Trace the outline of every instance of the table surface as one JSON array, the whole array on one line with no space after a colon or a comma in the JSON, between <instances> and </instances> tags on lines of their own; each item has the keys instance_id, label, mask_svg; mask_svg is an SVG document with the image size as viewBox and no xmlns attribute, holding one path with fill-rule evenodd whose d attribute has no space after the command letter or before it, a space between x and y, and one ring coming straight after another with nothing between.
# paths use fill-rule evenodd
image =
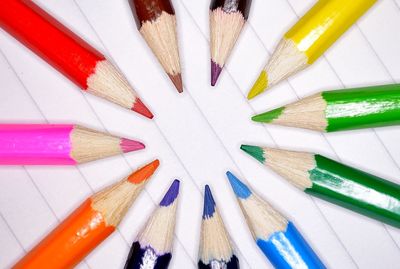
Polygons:
<instances>
[{"instance_id":1,"label":"table surface","mask_svg":"<svg viewBox=\"0 0 400 269\"><path fill-rule=\"evenodd\" d=\"M312 67L251 102L245 99L246 94L282 35L315 1L309 0L254 0L249 20L216 87L210 87L208 10L209 0L173 0L178 22L179 42L185 92L179 96L136 28L127 0L102 1L94 0L38 0L36 2L96 47L117 64L155 115L153 122L97 98L83 93L69 81L0 29L0 118L1 122L76 123L123 136L143 140L147 146L146 150L74 167L0 167L0 182L0 268L8 268L20 258L89 195L123 177L133 169L156 157L161 160L161 167L114 234L92 252L77 268L122 268L131 243L173 179L178 178L182 181L173 257L171 268L196 268L197 260L204 184L210 184L221 214L230 233L242 268L268 268L272 267L255 245L225 176L226 170L231 170L251 185L258 194L271 202L296 224L325 263L332 268L398 268L400 261L400 231L349 211L310 197L299 191L239 150L240 143L250 143L318 152L394 181L400 183L400 128L396 127L346 132L324 135L319 133L276 126L264 126L250 121L250 116L322 90L367 85L400 82L400 0L381 0L319 60Z\"/></svg>"}]
</instances>

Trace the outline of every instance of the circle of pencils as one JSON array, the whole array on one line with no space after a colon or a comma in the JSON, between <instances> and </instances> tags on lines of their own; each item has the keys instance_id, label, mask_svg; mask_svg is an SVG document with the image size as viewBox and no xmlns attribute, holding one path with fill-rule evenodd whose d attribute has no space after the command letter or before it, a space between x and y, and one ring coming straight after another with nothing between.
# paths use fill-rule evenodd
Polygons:
<instances>
[{"instance_id":1,"label":"circle of pencils","mask_svg":"<svg viewBox=\"0 0 400 269\"><path fill-rule=\"evenodd\" d=\"M0 124L0 165L73 165L91 161L123 153L144 149L145 145L137 141L113 136L100 132L82 127L77 125L67 124Z\"/></svg>"},{"instance_id":2,"label":"circle of pencils","mask_svg":"<svg viewBox=\"0 0 400 269\"><path fill-rule=\"evenodd\" d=\"M210 39L211 61L211 85L215 86L219 76L236 42L248 18L250 8L252 0L212 0L210 4L210 13L209 17L210 23Z\"/></svg>"},{"instance_id":3,"label":"circle of pencils","mask_svg":"<svg viewBox=\"0 0 400 269\"><path fill-rule=\"evenodd\" d=\"M278 108L252 117L252 121L310 129L315 131L330 132L355 129L381 127L400 124L400 84L391 84L386 85L331 91L325 91L308 97L283 107Z\"/></svg>"},{"instance_id":4,"label":"circle of pencils","mask_svg":"<svg viewBox=\"0 0 400 269\"><path fill-rule=\"evenodd\" d=\"M239 261L233 250L228 233L225 228L223 221L217 209L210 188L206 184L204 192L204 204L201 228L201 235L198 266L199 269L217 269L221 268L230 269L240 269Z\"/></svg>"},{"instance_id":5,"label":"circle of pencils","mask_svg":"<svg viewBox=\"0 0 400 269\"><path fill-rule=\"evenodd\" d=\"M176 218L177 200L179 192L180 181L175 179L161 201L158 207L148 221L144 229L140 233L136 241L132 245L124 269L140 269L144 268L149 269L164 269L168 268L172 255L172 250Z\"/></svg>"},{"instance_id":6,"label":"circle of pencils","mask_svg":"<svg viewBox=\"0 0 400 269\"><path fill-rule=\"evenodd\" d=\"M110 186L88 198L85 202L72 213L12 268L18 269L23 268L29 269L34 268L71 268L75 266L112 233L118 225L147 182L159 165L159 161L156 160L141 168L122 180Z\"/></svg>"},{"instance_id":7,"label":"circle of pencils","mask_svg":"<svg viewBox=\"0 0 400 269\"><path fill-rule=\"evenodd\" d=\"M317 154L291 151L246 145L242 145L241 149L271 169L297 187L305 192L320 198L396 227L400 229L400 185L367 173Z\"/></svg>"},{"instance_id":8,"label":"circle of pencils","mask_svg":"<svg viewBox=\"0 0 400 269\"><path fill-rule=\"evenodd\" d=\"M175 86L179 93L183 92L183 88L181 74L180 60L177 37L175 12L172 4L170 0L129 0L130 5L139 31L155 55L165 71Z\"/></svg>"},{"instance_id":9,"label":"circle of pencils","mask_svg":"<svg viewBox=\"0 0 400 269\"><path fill-rule=\"evenodd\" d=\"M283 80L306 68L314 62L364 14L378 0L320 0L285 34L255 83L248 94L248 99L251 99L277 84Z\"/></svg>"},{"instance_id":10,"label":"circle of pencils","mask_svg":"<svg viewBox=\"0 0 400 269\"><path fill-rule=\"evenodd\" d=\"M279 269L288 268L326 268L322 262L297 229L293 223L282 216L279 212L266 202L253 193L246 185L230 172L228 170L227 175L228 179L234 192L254 238L258 246L274 266Z\"/></svg>"},{"instance_id":11,"label":"circle of pencils","mask_svg":"<svg viewBox=\"0 0 400 269\"><path fill-rule=\"evenodd\" d=\"M132 110L149 118L154 117L149 110L142 102L119 70L99 52L59 22L53 17L31 1L27 0L11 0L9 1L0 1L0 26L10 34L79 86L81 89L115 103L125 108Z\"/></svg>"}]
</instances>

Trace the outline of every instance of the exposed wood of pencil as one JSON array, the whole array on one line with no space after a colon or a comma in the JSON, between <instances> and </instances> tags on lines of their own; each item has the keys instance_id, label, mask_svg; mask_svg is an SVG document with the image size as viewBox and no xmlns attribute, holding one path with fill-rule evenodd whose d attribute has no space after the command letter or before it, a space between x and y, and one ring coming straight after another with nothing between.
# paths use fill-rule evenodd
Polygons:
<instances>
[{"instance_id":1,"label":"exposed wood of pencil","mask_svg":"<svg viewBox=\"0 0 400 269\"><path fill-rule=\"evenodd\" d=\"M210 10L210 19L211 41L210 48L211 46L211 71L212 69L211 78L211 84L214 86L222 69L224 66L240 34L245 23L245 19L242 13L239 11L227 13L220 7L214 10Z\"/></svg>"},{"instance_id":2,"label":"exposed wood of pencil","mask_svg":"<svg viewBox=\"0 0 400 269\"><path fill-rule=\"evenodd\" d=\"M253 193L248 199L244 200L239 199L239 203L248 224L253 235L255 239L260 239L267 240L274 233L278 231L285 231L287 224L287 220L277 211L269 204L265 201L261 199Z\"/></svg>"},{"instance_id":3,"label":"exposed wood of pencil","mask_svg":"<svg viewBox=\"0 0 400 269\"><path fill-rule=\"evenodd\" d=\"M269 160L263 163L294 185L302 190L312 187L312 182L309 177L309 171L315 168L316 164L315 163L314 154L310 153L284 150L263 147L265 159Z\"/></svg>"},{"instance_id":4,"label":"exposed wood of pencil","mask_svg":"<svg viewBox=\"0 0 400 269\"><path fill-rule=\"evenodd\" d=\"M172 247L174 236L175 227L176 219L176 211L178 202L177 199L168 207L161 206L157 208L146 224L145 228L141 232L138 237L138 240L143 247L149 246L153 248L158 254L163 254L168 253L172 251Z\"/></svg>"},{"instance_id":5,"label":"exposed wood of pencil","mask_svg":"<svg viewBox=\"0 0 400 269\"><path fill-rule=\"evenodd\" d=\"M277 117L268 122L268 123L287 126L292 127L304 128L318 131L325 132L328 124L325 113L327 106L327 102L323 98L320 93L318 93L288 105L284 107L281 114ZM252 119L257 121L257 115Z\"/></svg>"},{"instance_id":6,"label":"exposed wood of pencil","mask_svg":"<svg viewBox=\"0 0 400 269\"><path fill-rule=\"evenodd\" d=\"M127 109L134 109L135 104L138 97L129 84L129 83L119 70L111 63L107 60L97 61L94 71L91 76L88 77L87 82L88 87L87 91L95 95L106 99Z\"/></svg>"},{"instance_id":7,"label":"exposed wood of pencil","mask_svg":"<svg viewBox=\"0 0 400 269\"><path fill-rule=\"evenodd\" d=\"M176 26L176 18L174 14L170 14L164 11L161 14L157 19L143 22L140 28L140 32L170 78L179 92L183 91L179 53L178 46Z\"/></svg>"},{"instance_id":8,"label":"exposed wood of pencil","mask_svg":"<svg viewBox=\"0 0 400 269\"><path fill-rule=\"evenodd\" d=\"M104 158L120 154L124 152L121 146L121 138L104 133L92 130L79 126L75 125L71 133L71 141L72 143L71 156L75 161L79 163L83 163Z\"/></svg>"}]
</instances>

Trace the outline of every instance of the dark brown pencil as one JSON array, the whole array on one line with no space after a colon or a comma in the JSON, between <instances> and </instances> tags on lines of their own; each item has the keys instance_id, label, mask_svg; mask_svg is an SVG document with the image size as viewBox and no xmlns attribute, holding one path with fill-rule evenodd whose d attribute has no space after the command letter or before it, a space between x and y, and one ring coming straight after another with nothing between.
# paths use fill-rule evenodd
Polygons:
<instances>
[{"instance_id":1,"label":"dark brown pencil","mask_svg":"<svg viewBox=\"0 0 400 269\"><path fill-rule=\"evenodd\" d=\"M211 50L211 85L214 86L235 44L246 21L247 21L252 0L212 0L210 6L210 30L211 40L210 44Z\"/></svg>"},{"instance_id":2,"label":"dark brown pencil","mask_svg":"<svg viewBox=\"0 0 400 269\"><path fill-rule=\"evenodd\" d=\"M138 29L170 78L180 94L183 90L179 55L177 37L175 12L170 0L129 0L137 25Z\"/></svg>"}]
</instances>

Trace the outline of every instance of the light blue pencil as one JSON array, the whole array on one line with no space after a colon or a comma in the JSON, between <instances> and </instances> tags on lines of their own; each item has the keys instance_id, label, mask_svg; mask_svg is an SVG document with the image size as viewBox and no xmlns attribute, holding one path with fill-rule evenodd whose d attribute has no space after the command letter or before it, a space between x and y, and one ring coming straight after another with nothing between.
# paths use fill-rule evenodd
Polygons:
<instances>
[{"instance_id":1,"label":"light blue pencil","mask_svg":"<svg viewBox=\"0 0 400 269\"><path fill-rule=\"evenodd\" d=\"M302 268L310 268L317 269L326 268L324 265L296 228L293 223L289 221L270 205L255 194L242 182L235 176L231 172L227 172L228 179L236 196L249 227L258 246L274 266L279 269Z\"/></svg>"}]
</instances>

